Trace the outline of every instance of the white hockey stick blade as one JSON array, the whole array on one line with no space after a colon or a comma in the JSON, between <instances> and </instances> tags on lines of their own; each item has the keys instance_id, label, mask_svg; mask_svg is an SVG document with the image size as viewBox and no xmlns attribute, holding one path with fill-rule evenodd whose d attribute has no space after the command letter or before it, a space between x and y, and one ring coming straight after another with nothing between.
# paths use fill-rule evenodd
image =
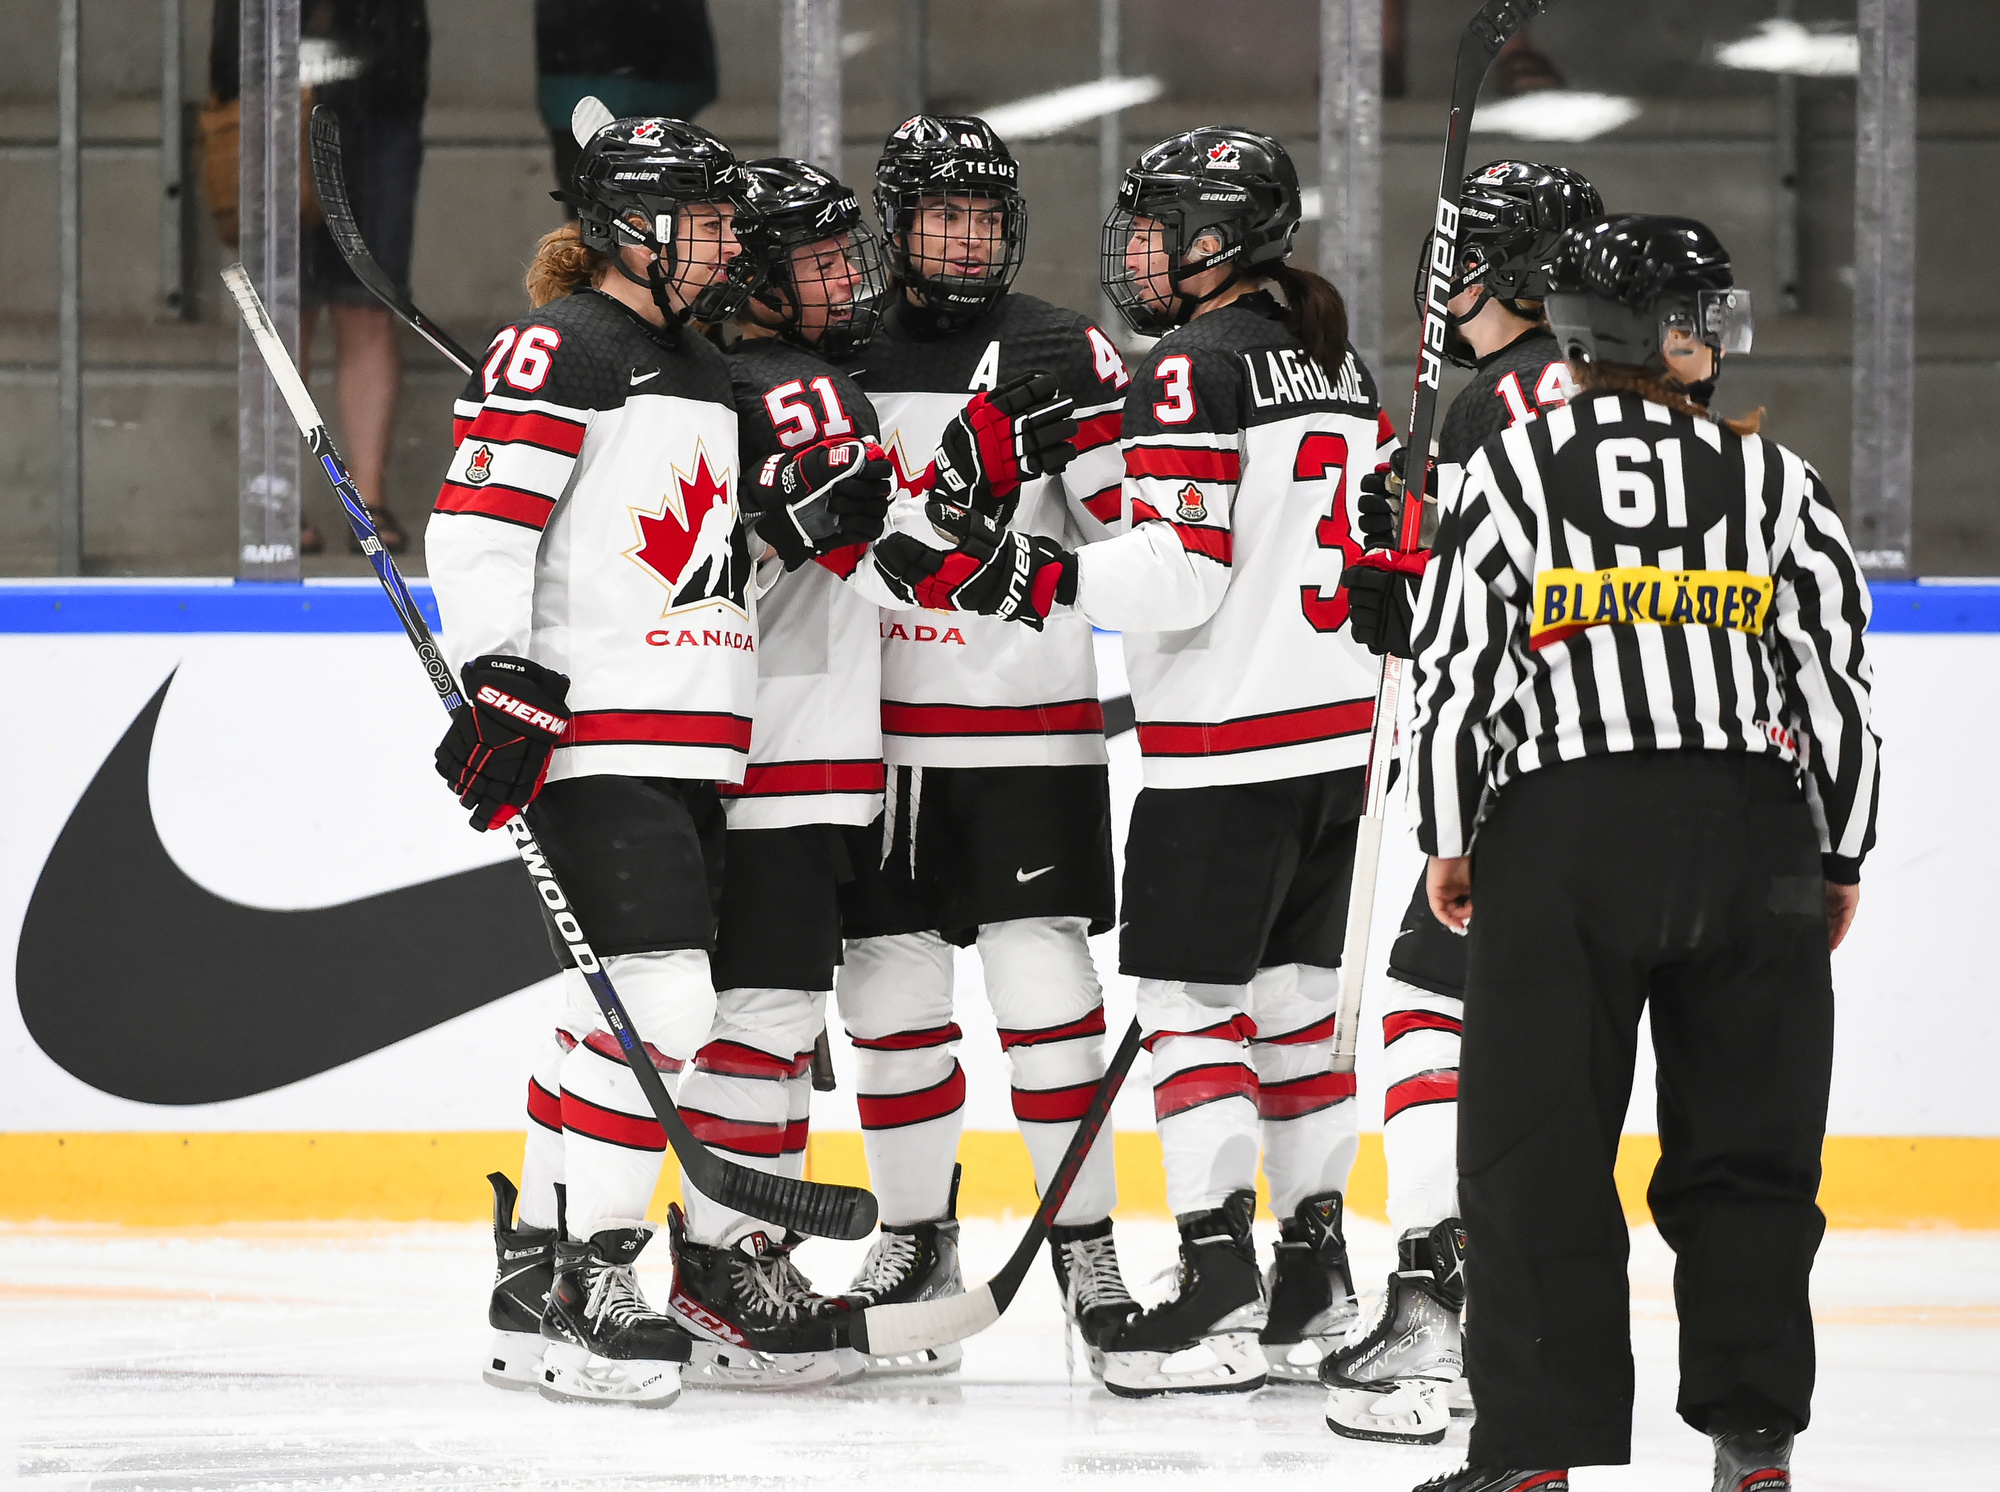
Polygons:
<instances>
[{"instance_id":1,"label":"white hockey stick blade","mask_svg":"<svg viewBox=\"0 0 2000 1492\"><path fill-rule=\"evenodd\" d=\"M302 434L309 434L325 424L242 264L237 262L222 270L221 276L233 296L275 382L293 414Z\"/></svg>"},{"instance_id":2,"label":"white hockey stick blade","mask_svg":"<svg viewBox=\"0 0 2000 1492\"><path fill-rule=\"evenodd\" d=\"M610 109L599 99L593 95L586 95L578 101L573 110L571 120L572 134L579 146L587 145L598 131L614 121L615 117Z\"/></svg>"},{"instance_id":3,"label":"white hockey stick blade","mask_svg":"<svg viewBox=\"0 0 2000 1492\"><path fill-rule=\"evenodd\" d=\"M875 1357L893 1357L959 1342L988 1328L1001 1316L990 1287L983 1284L964 1293L933 1300L872 1306L864 1310L866 1347L856 1347Z\"/></svg>"}]
</instances>

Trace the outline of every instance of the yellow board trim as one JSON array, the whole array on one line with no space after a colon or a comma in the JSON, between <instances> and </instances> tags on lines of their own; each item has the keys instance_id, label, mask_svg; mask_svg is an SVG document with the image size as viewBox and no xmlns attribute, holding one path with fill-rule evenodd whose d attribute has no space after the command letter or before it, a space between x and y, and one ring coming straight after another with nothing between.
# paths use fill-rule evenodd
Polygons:
<instances>
[{"instance_id":1,"label":"yellow board trim","mask_svg":"<svg viewBox=\"0 0 2000 1492\"><path fill-rule=\"evenodd\" d=\"M491 1204L483 1175L497 1169L518 1177L523 1144L519 1132L276 1133L0 1133L0 1220L82 1222L143 1226L338 1220L447 1221L484 1218ZM1833 1136L1826 1141L1820 1204L1835 1227L1949 1226L2000 1230L2000 1137ZM1027 1152L1017 1133L973 1131L962 1135L961 1216L1028 1216L1036 1201ZM1115 1135L1121 1217L1167 1216L1158 1138L1152 1132ZM865 1185L867 1176L860 1133L822 1131L809 1140L808 1173L813 1179ZM1352 1212L1386 1219L1386 1172L1380 1134L1363 1134L1347 1194ZM1659 1153L1656 1136L1627 1135L1622 1143L1615 1176L1630 1220L1646 1221L1645 1186ZM658 1219L679 1192L677 1169L670 1154L650 1214Z\"/></svg>"}]
</instances>

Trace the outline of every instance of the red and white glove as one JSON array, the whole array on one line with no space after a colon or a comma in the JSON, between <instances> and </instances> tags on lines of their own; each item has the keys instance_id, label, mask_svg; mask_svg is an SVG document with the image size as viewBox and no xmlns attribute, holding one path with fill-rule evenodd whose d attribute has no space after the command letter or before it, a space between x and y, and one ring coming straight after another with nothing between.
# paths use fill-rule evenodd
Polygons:
<instances>
[{"instance_id":1,"label":"red and white glove","mask_svg":"<svg viewBox=\"0 0 2000 1492\"><path fill-rule=\"evenodd\" d=\"M436 767L462 805L472 810L471 826L482 831L503 826L532 801L543 785L552 752L568 729L570 714L566 705L569 677L523 658L488 654L469 662L462 672L464 703L452 712L452 723L435 753Z\"/></svg>"},{"instance_id":2,"label":"red and white glove","mask_svg":"<svg viewBox=\"0 0 2000 1492\"><path fill-rule=\"evenodd\" d=\"M821 441L790 455L775 454L768 458L745 494L755 532L775 548L788 571L835 550L872 541L882 533L893 485L893 468L880 446L871 440L852 438Z\"/></svg>"},{"instance_id":3,"label":"red and white glove","mask_svg":"<svg viewBox=\"0 0 2000 1492\"><path fill-rule=\"evenodd\" d=\"M1038 631L1055 605L1074 603L1077 580L1076 556L1050 539L1000 529L987 514L970 513L968 533L955 550L940 551L909 535L895 532L878 541L873 550L875 564L884 581L905 600L929 609L961 611L1019 621Z\"/></svg>"},{"instance_id":4,"label":"red and white glove","mask_svg":"<svg viewBox=\"0 0 2000 1492\"><path fill-rule=\"evenodd\" d=\"M1038 371L1024 374L970 400L945 428L932 464L912 487L925 498L935 524L956 539L952 521L957 511L978 508L1005 520L1012 515L1022 481L1061 472L1076 454L1073 442L1078 426L1072 415L1074 401L1061 394L1055 375Z\"/></svg>"}]
</instances>

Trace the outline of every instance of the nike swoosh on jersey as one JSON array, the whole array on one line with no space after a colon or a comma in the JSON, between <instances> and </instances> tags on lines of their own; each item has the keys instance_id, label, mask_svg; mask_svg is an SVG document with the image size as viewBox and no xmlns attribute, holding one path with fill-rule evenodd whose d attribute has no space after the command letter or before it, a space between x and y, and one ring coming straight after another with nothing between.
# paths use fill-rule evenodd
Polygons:
<instances>
[{"instance_id":1,"label":"nike swoosh on jersey","mask_svg":"<svg viewBox=\"0 0 2000 1492\"><path fill-rule=\"evenodd\" d=\"M171 674L104 760L49 853L23 919L16 960L16 986L23 1023L42 1050L69 1074L107 1094L151 1104L186 1105L241 1098L325 1072L526 987L557 971L531 885L515 859L332 906L295 911L252 908L217 896L190 879L165 849L154 823L148 781L151 747Z\"/></svg>"},{"instance_id":2,"label":"nike swoosh on jersey","mask_svg":"<svg viewBox=\"0 0 2000 1492\"><path fill-rule=\"evenodd\" d=\"M1054 869L1055 865L1049 865L1031 872L1017 868L1016 875L1017 882L1024 883L1030 882L1048 873Z\"/></svg>"},{"instance_id":3,"label":"nike swoosh on jersey","mask_svg":"<svg viewBox=\"0 0 2000 1492\"><path fill-rule=\"evenodd\" d=\"M630 385L636 386L659 376L659 368L642 374L634 370L630 375Z\"/></svg>"}]
</instances>

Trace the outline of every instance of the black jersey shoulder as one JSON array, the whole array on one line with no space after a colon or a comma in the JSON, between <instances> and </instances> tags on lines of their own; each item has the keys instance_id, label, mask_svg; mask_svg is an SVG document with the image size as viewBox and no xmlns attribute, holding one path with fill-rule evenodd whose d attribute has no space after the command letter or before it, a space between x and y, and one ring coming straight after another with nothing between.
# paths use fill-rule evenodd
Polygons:
<instances>
[{"instance_id":1,"label":"black jersey shoulder","mask_svg":"<svg viewBox=\"0 0 2000 1492\"><path fill-rule=\"evenodd\" d=\"M725 404L730 402L728 373L719 349L679 323L659 328L607 295L587 289L558 299L497 332L468 383L464 398L477 402L486 397L489 366L495 394L541 401L571 409L601 411L619 408L634 394L662 394ZM497 343L510 332L514 335L503 351Z\"/></svg>"},{"instance_id":2,"label":"black jersey shoulder","mask_svg":"<svg viewBox=\"0 0 2000 1492\"><path fill-rule=\"evenodd\" d=\"M725 357L739 423L739 444L744 472L771 455L796 450L828 436L828 424L838 425L834 435L857 434L871 439L879 436L879 424L871 402L845 370L777 338L744 338L731 345Z\"/></svg>"},{"instance_id":3,"label":"black jersey shoulder","mask_svg":"<svg viewBox=\"0 0 2000 1492\"><path fill-rule=\"evenodd\" d=\"M1479 362L1472 379L1452 401L1437 436L1440 463L1464 465L1486 442L1514 424L1515 411L1501 390L1507 379L1514 379L1518 393L1527 408L1540 412L1535 390L1550 363L1562 362L1559 345L1551 332L1537 327Z\"/></svg>"},{"instance_id":4,"label":"black jersey shoulder","mask_svg":"<svg viewBox=\"0 0 2000 1492\"><path fill-rule=\"evenodd\" d=\"M1106 403L1122 394L1117 379L1124 365L1099 364L1107 351L1115 355L1115 345L1085 316L1030 295L1009 292L988 314L966 325L938 332L904 302L893 303L862 355L848 366L869 394L920 392L970 395L1034 370L1056 375L1063 391L1083 409Z\"/></svg>"},{"instance_id":5,"label":"black jersey shoulder","mask_svg":"<svg viewBox=\"0 0 2000 1492\"><path fill-rule=\"evenodd\" d=\"M1127 436L1153 430L1173 432L1230 431L1316 413L1338 413L1373 420L1379 408L1375 379L1350 344L1337 368L1325 369L1307 355L1285 321L1282 306L1264 291L1194 319L1159 341L1136 370L1123 421ZM1190 388L1196 409L1181 418L1182 388Z\"/></svg>"}]
</instances>

